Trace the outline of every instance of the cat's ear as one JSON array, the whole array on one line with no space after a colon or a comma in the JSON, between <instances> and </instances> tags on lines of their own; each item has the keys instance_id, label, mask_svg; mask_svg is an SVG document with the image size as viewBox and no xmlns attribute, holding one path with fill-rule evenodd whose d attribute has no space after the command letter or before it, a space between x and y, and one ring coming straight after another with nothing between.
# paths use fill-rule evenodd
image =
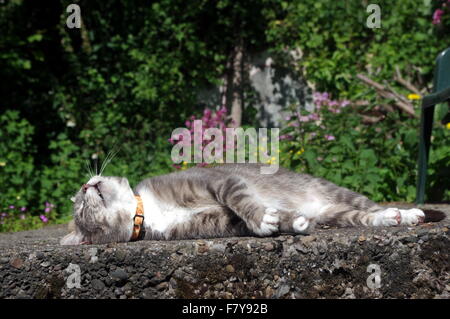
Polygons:
<instances>
[{"instance_id":1,"label":"cat's ear","mask_svg":"<svg viewBox=\"0 0 450 319\"><path fill-rule=\"evenodd\" d=\"M128 179L124 177L122 177L120 178L120 182L123 186L124 185L128 187L130 187Z\"/></svg>"},{"instance_id":2,"label":"cat's ear","mask_svg":"<svg viewBox=\"0 0 450 319\"><path fill-rule=\"evenodd\" d=\"M73 231L61 239L60 244L63 245L79 245L83 243L83 235L75 231Z\"/></svg>"}]
</instances>

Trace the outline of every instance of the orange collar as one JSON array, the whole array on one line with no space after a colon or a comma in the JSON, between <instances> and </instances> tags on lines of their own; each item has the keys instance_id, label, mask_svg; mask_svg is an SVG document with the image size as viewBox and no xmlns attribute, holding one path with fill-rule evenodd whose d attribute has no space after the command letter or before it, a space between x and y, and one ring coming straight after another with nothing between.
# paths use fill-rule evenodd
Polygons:
<instances>
[{"instance_id":1,"label":"orange collar","mask_svg":"<svg viewBox=\"0 0 450 319\"><path fill-rule=\"evenodd\" d=\"M130 241L135 241L139 239L143 239L145 235L145 229L143 224L144 222L144 211L143 204L142 200L140 196L135 195L135 197L137 201L137 206L135 215L133 219L133 228L132 235Z\"/></svg>"}]
</instances>

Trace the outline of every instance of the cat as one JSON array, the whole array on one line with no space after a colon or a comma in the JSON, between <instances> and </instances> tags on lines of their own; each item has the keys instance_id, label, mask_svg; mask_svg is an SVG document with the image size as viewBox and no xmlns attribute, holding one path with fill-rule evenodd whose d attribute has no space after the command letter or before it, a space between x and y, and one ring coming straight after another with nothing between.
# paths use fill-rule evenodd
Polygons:
<instances>
[{"instance_id":1,"label":"cat","mask_svg":"<svg viewBox=\"0 0 450 319\"><path fill-rule=\"evenodd\" d=\"M360 194L334 184L326 180L308 175L295 173L281 167L275 174L268 175L260 174L261 164L225 164L209 168L197 167L143 180L132 190L127 179L122 177L93 176L77 193L74 199L74 230L60 241L61 245L100 244L115 242L125 242L138 239L153 240L170 240L238 236L271 236L282 233L305 234L310 233L318 223L340 226L379 226L416 225L425 221L425 212L416 208L406 210L382 207ZM136 224L136 218L142 222Z\"/></svg>"}]
</instances>

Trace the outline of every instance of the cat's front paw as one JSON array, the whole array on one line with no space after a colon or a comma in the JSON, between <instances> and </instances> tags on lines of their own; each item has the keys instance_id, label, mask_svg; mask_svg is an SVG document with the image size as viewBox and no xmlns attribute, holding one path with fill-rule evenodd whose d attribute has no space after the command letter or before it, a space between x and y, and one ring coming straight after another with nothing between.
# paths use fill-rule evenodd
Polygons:
<instances>
[{"instance_id":1,"label":"cat's front paw","mask_svg":"<svg viewBox=\"0 0 450 319\"><path fill-rule=\"evenodd\" d=\"M255 233L260 236L269 236L279 231L279 219L278 212L276 209L272 208L267 208L261 222L260 226L255 228L254 231Z\"/></svg>"},{"instance_id":2,"label":"cat's front paw","mask_svg":"<svg viewBox=\"0 0 450 319\"><path fill-rule=\"evenodd\" d=\"M414 209L404 210L400 210L401 216L401 224L411 226L416 225L423 222L425 218L425 215L423 211L419 209L413 208Z\"/></svg>"}]
</instances>

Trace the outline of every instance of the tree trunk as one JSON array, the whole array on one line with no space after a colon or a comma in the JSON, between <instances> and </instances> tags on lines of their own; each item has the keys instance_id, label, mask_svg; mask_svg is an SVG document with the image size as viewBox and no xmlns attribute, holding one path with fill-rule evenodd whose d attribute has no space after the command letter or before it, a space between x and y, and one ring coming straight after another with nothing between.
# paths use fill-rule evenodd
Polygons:
<instances>
[{"instance_id":1,"label":"tree trunk","mask_svg":"<svg viewBox=\"0 0 450 319\"><path fill-rule=\"evenodd\" d=\"M240 127L242 123L243 101L243 85L244 51L242 41L240 41L233 49L228 59L223 84L220 88L220 92L222 96L221 104L231 111L230 117L233 122L233 127Z\"/></svg>"},{"instance_id":2,"label":"tree trunk","mask_svg":"<svg viewBox=\"0 0 450 319\"><path fill-rule=\"evenodd\" d=\"M231 119L232 117L234 127L240 127L242 120L243 98L243 89L242 87L243 83L242 79L243 75L243 49L242 44L240 44L234 48L233 61L232 97L231 108Z\"/></svg>"}]
</instances>

